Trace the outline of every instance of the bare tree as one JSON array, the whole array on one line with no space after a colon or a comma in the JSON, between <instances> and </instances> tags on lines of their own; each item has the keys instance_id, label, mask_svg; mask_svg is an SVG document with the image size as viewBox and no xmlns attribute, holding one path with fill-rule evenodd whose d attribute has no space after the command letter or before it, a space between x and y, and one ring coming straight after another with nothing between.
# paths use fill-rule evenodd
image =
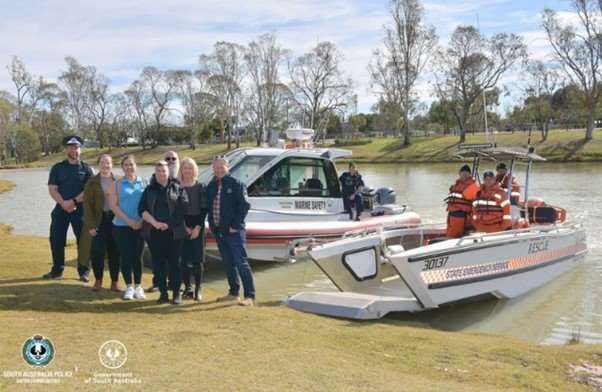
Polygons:
<instances>
[{"instance_id":1,"label":"bare tree","mask_svg":"<svg viewBox=\"0 0 602 392\"><path fill-rule=\"evenodd\" d=\"M500 79L517 61L527 59L526 47L521 37L514 34L499 33L489 38L485 37L473 26L458 26L452 35L447 49L439 52L438 70L434 87L436 92L440 99L449 102L460 131L460 143L465 142L466 127L474 104L482 96L485 91L496 87Z\"/></svg>"},{"instance_id":2,"label":"bare tree","mask_svg":"<svg viewBox=\"0 0 602 392\"><path fill-rule=\"evenodd\" d=\"M82 65L73 57L66 57L65 60L67 64L67 70L63 71L59 78L59 82L62 88L66 93L68 104L68 111L71 125L76 133L81 134L84 130L84 126L86 115L86 111L89 105L88 102L89 97L88 90L91 78L95 75L96 71L94 67L86 67Z\"/></svg>"},{"instance_id":3,"label":"bare tree","mask_svg":"<svg viewBox=\"0 0 602 392\"><path fill-rule=\"evenodd\" d=\"M221 129L221 138L222 144L225 140L226 126L228 127L227 140L228 149L231 149L232 135L232 129L237 127L240 115L240 108L242 88L242 82L246 71L244 65L244 60L245 48L239 44L221 41L215 44L213 53L201 55L199 59L199 70L201 77L205 79L207 84L207 92L213 97L216 104L216 115L219 120ZM240 141L237 136L236 141L237 146L239 146Z\"/></svg>"},{"instance_id":4,"label":"bare tree","mask_svg":"<svg viewBox=\"0 0 602 392\"><path fill-rule=\"evenodd\" d=\"M16 96L15 94L16 112L15 122L19 123L23 120L23 116L25 108L26 100L34 87L34 79L31 74L27 70L25 64L18 57L14 56L12 59L11 63L7 68L12 81L15 86Z\"/></svg>"},{"instance_id":5,"label":"bare tree","mask_svg":"<svg viewBox=\"0 0 602 392\"><path fill-rule=\"evenodd\" d=\"M133 136L135 136L144 149L149 138L148 133L151 119L148 113L152 98L147 94L141 81L137 80L136 79L124 93L125 97L127 98L130 114L135 132Z\"/></svg>"},{"instance_id":6,"label":"bare tree","mask_svg":"<svg viewBox=\"0 0 602 392\"><path fill-rule=\"evenodd\" d=\"M200 134L207 125L213 116L216 103L215 97L211 94L207 92L207 81L203 74L199 71L194 72L184 71L178 87L178 95L184 108L184 124L190 129L190 136L189 143L191 148L195 149Z\"/></svg>"},{"instance_id":7,"label":"bare tree","mask_svg":"<svg viewBox=\"0 0 602 392\"><path fill-rule=\"evenodd\" d=\"M107 137L109 147L122 145L126 144L127 140L130 135L135 136L130 132L134 125L130 114L131 110L128 98L125 93L112 94L108 101L109 105L107 124L108 132Z\"/></svg>"},{"instance_id":8,"label":"bare tree","mask_svg":"<svg viewBox=\"0 0 602 392\"><path fill-rule=\"evenodd\" d=\"M587 110L587 122L585 136L585 141L593 140L594 120L595 112L602 93L602 88L600 84L602 55L601 50L601 17L602 1L586 0L572 0L572 6L578 16L579 24L578 28L571 24L561 25L557 13L550 9L545 9L542 15L543 19L542 26L552 47L556 60L561 64L565 74L574 84L580 87L583 92L585 106Z\"/></svg>"},{"instance_id":9,"label":"bare tree","mask_svg":"<svg viewBox=\"0 0 602 392\"><path fill-rule=\"evenodd\" d=\"M90 75L87 85L87 98L85 101L86 114L100 148L104 148L106 140L105 136L103 133L109 113L108 110L111 96L109 90L110 80L103 75L94 73Z\"/></svg>"},{"instance_id":10,"label":"bare tree","mask_svg":"<svg viewBox=\"0 0 602 392\"><path fill-rule=\"evenodd\" d=\"M374 51L373 60L369 68L373 86L384 101L399 107L400 111L403 116L403 125L404 145L410 145L410 125L409 116L414 110L416 101L414 87L417 80L428 61L437 44L438 39L434 27L425 25L423 21L424 11L422 6L418 0L390 0L390 11L394 24L385 28L384 49L378 49Z\"/></svg>"},{"instance_id":11,"label":"bare tree","mask_svg":"<svg viewBox=\"0 0 602 392\"><path fill-rule=\"evenodd\" d=\"M554 93L563 84L563 79L558 69L551 66L539 60L533 60L528 63L526 69L527 80L525 92L527 96L525 101L525 105L532 114L541 131L542 141L546 140L548 136L549 128L550 123L554 117L554 111L552 106Z\"/></svg>"},{"instance_id":12,"label":"bare tree","mask_svg":"<svg viewBox=\"0 0 602 392\"><path fill-rule=\"evenodd\" d=\"M272 140L272 133L278 121L279 109L283 102L282 96L290 92L287 87L280 79L280 70L287 58L289 51L283 48L277 44L275 34L263 34L256 40L249 43L245 56L245 60L250 78L251 84L246 102L246 111L255 127L258 131L257 136L257 144L259 145L261 141L266 142Z\"/></svg>"},{"instance_id":13,"label":"bare tree","mask_svg":"<svg viewBox=\"0 0 602 392\"><path fill-rule=\"evenodd\" d=\"M170 105L175 97L177 92L176 88L181 82L183 75L183 71L162 71L154 67L145 67L142 72L141 76L141 80L145 89L150 97L150 107L152 115L155 142L159 135L165 119L169 111L171 110Z\"/></svg>"},{"instance_id":14,"label":"bare tree","mask_svg":"<svg viewBox=\"0 0 602 392\"><path fill-rule=\"evenodd\" d=\"M317 132L317 136L321 135L324 140L326 136L326 128L330 114L348 106L353 92L352 81L344 75L340 67L343 57L333 42L322 42L308 52L288 64L291 86L296 101L302 110L308 126Z\"/></svg>"},{"instance_id":15,"label":"bare tree","mask_svg":"<svg viewBox=\"0 0 602 392\"><path fill-rule=\"evenodd\" d=\"M39 85L39 93L41 110L39 112L37 129L44 155L49 155L61 137L64 125L63 116L61 112L67 105L67 96L56 83L50 82L45 82ZM54 138L55 143L52 142Z\"/></svg>"}]
</instances>

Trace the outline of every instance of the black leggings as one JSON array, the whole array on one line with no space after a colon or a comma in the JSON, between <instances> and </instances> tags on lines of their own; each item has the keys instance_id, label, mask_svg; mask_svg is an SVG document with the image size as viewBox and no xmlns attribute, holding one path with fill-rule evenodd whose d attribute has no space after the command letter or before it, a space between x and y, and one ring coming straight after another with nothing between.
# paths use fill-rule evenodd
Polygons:
<instances>
[{"instance_id":1,"label":"black leggings","mask_svg":"<svg viewBox=\"0 0 602 392\"><path fill-rule=\"evenodd\" d=\"M162 293L167 291L167 276L169 273L170 289L175 293L179 292L181 284L181 280L180 257L182 244L182 240L173 240L173 230L160 231L153 228L150 234L150 241L147 242L151 253L153 265L153 272L155 275L157 285Z\"/></svg>"},{"instance_id":2,"label":"black leggings","mask_svg":"<svg viewBox=\"0 0 602 392\"><path fill-rule=\"evenodd\" d=\"M105 253L108 257L108 265L112 283L118 281L120 262L120 257L116 242L114 238L112 220L113 214L109 212L103 212L102 220L97 230L97 234L92 239L90 254L94 275L97 280L102 280L104 271L105 259Z\"/></svg>"},{"instance_id":3,"label":"black leggings","mask_svg":"<svg viewBox=\"0 0 602 392\"><path fill-rule=\"evenodd\" d=\"M132 285L132 274L133 272L134 282L137 286L141 283L142 273L142 261L141 257L143 249L143 241L138 230L134 230L128 226L114 226L113 230L121 257L121 269L124 280L127 285Z\"/></svg>"}]
</instances>

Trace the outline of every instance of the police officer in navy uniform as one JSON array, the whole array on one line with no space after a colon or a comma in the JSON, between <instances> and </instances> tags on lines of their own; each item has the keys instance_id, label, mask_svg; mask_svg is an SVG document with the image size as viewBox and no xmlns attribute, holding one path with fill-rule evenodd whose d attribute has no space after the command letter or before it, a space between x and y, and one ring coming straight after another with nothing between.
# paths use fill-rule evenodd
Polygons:
<instances>
[{"instance_id":1,"label":"police officer in navy uniform","mask_svg":"<svg viewBox=\"0 0 602 392\"><path fill-rule=\"evenodd\" d=\"M339 180L341 184L342 190L344 209L349 215L351 220L359 221L363 208L361 194L364 184L362 177L357 170L357 168L354 162L349 162L349 171L345 172L340 176ZM355 215L354 217L353 211L355 211Z\"/></svg>"},{"instance_id":2,"label":"police officer in navy uniform","mask_svg":"<svg viewBox=\"0 0 602 392\"><path fill-rule=\"evenodd\" d=\"M246 238L245 221L250 205L247 199L247 193L245 185L230 175L228 163L224 157L218 156L213 162L214 179L208 184L207 191L209 213L208 219L211 231L215 237L223 264L226 270L229 287L229 292L225 296L218 298L218 301L236 301L243 306L253 306L255 299L255 289L252 271L248 261L245 245ZM240 299L239 295L241 279L244 291L244 300Z\"/></svg>"},{"instance_id":3,"label":"police officer in navy uniform","mask_svg":"<svg viewBox=\"0 0 602 392\"><path fill-rule=\"evenodd\" d=\"M46 279L62 278L64 266L67 232L70 224L78 242L83 223L83 192L85 184L94 174L92 167L80 160L81 148L83 141L79 136L68 136L63 139L67 158L51 167L48 183L49 194L56 203L51 215L50 240L53 262L52 270L42 277ZM89 265L78 265L78 271L81 281L88 282Z\"/></svg>"}]
</instances>

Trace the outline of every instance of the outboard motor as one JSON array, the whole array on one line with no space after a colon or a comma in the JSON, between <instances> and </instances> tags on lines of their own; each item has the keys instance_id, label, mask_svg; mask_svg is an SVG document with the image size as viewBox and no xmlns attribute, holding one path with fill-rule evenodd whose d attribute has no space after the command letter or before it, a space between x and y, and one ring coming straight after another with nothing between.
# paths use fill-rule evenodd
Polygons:
<instances>
[{"instance_id":1,"label":"outboard motor","mask_svg":"<svg viewBox=\"0 0 602 392\"><path fill-rule=\"evenodd\" d=\"M376 191L373 187L365 186L362 190L361 195L362 197L363 209L369 211L373 210L374 206L376 202Z\"/></svg>"},{"instance_id":2,"label":"outboard motor","mask_svg":"<svg viewBox=\"0 0 602 392\"><path fill-rule=\"evenodd\" d=\"M396 203L396 194L393 188L387 187L383 187L376 190L376 202L381 205L394 204Z\"/></svg>"}]
</instances>

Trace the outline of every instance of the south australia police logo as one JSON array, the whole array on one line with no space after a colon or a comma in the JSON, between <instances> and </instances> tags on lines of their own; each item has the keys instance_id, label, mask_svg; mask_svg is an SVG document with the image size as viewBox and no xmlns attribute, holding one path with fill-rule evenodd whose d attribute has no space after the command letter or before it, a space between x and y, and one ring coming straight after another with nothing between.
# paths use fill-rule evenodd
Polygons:
<instances>
[{"instance_id":1,"label":"south australia police logo","mask_svg":"<svg viewBox=\"0 0 602 392\"><path fill-rule=\"evenodd\" d=\"M51 362L54 357L55 351L52 342L48 339L40 335L36 335L26 340L23 346L22 354L25 361L31 366L40 367L46 366Z\"/></svg>"}]
</instances>

